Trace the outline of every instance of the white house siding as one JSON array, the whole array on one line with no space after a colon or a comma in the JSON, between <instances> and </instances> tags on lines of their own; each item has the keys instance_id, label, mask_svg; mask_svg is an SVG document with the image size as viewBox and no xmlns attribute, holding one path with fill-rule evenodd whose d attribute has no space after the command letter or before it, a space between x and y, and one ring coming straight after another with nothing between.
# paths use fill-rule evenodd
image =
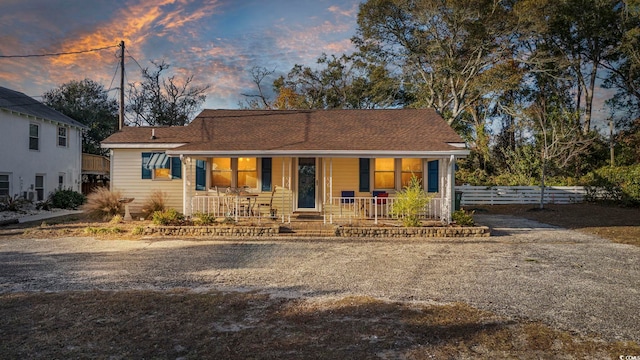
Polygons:
<instances>
[{"instance_id":1,"label":"white house siding","mask_svg":"<svg viewBox=\"0 0 640 360\"><path fill-rule=\"evenodd\" d=\"M133 213L139 213L142 209L143 204L149 197L151 193L157 190L163 191L166 195L165 201L167 206L182 212L183 206L183 179L162 180L142 179L142 152L161 152L165 149L113 149L111 159L111 189L121 191L124 197L134 198L134 200L130 205L130 211ZM184 178L186 172L183 165L182 177Z\"/></svg>"},{"instance_id":2,"label":"white house siding","mask_svg":"<svg viewBox=\"0 0 640 360\"><path fill-rule=\"evenodd\" d=\"M44 189L43 193L45 198L59 186L58 176L64 174L64 188L81 191L82 134L80 129L59 123L0 109L0 174L8 174L10 182L10 194L13 196L34 189L36 175L44 175ZM30 123L39 125L39 150L29 150L29 127ZM58 125L67 126L67 147L58 146Z\"/></svg>"}]
</instances>

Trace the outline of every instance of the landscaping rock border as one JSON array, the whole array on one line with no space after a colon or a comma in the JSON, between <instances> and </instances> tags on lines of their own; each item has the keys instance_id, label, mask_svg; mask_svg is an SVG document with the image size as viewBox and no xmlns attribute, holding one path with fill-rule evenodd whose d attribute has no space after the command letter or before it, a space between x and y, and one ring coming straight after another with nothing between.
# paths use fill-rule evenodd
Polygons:
<instances>
[{"instance_id":1,"label":"landscaping rock border","mask_svg":"<svg viewBox=\"0 0 640 360\"><path fill-rule=\"evenodd\" d=\"M334 236L339 237L396 238L419 237L490 237L490 230L487 226L469 227L414 227L410 228L400 227L366 227L336 226ZM271 237L280 235L280 225L275 226L158 226L146 227L143 235L180 236L235 237Z\"/></svg>"},{"instance_id":2,"label":"landscaping rock border","mask_svg":"<svg viewBox=\"0 0 640 360\"><path fill-rule=\"evenodd\" d=\"M400 227L336 227L336 236L342 237L393 238L420 237L490 237L490 230L487 226L471 227L412 227L408 228Z\"/></svg>"}]
</instances>

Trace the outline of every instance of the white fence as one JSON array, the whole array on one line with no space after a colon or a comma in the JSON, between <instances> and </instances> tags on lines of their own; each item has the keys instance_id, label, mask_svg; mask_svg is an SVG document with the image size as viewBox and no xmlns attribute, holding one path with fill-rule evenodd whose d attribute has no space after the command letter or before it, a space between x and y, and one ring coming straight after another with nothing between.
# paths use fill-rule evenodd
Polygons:
<instances>
[{"instance_id":1,"label":"white fence","mask_svg":"<svg viewBox=\"0 0 640 360\"><path fill-rule=\"evenodd\" d=\"M461 201L460 206L479 205L534 204L540 202L541 187L537 186L472 186L467 185L463 186L456 186L456 192L462 192ZM544 204L566 204L583 202L587 192L585 188L581 186L553 186L544 188Z\"/></svg>"}]
</instances>

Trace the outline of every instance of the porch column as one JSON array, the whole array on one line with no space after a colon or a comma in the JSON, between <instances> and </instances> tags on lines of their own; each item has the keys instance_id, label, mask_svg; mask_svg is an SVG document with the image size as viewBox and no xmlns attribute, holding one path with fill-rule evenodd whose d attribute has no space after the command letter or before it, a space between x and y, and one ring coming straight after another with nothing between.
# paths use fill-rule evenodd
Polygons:
<instances>
[{"instance_id":1,"label":"porch column","mask_svg":"<svg viewBox=\"0 0 640 360\"><path fill-rule=\"evenodd\" d=\"M332 203L333 185L333 158L330 158L330 165L329 184L329 195L328 193L329 202L330 202L332 206ZM332 223L333 207L331 207L330 220L331 225Z\"/></svg>"},{"instance_id":2,"label":"porch column","mask_svg":"<svg viewBox=\"0 0 640 360\"><path fill-rule=\"evenodd\" d=\"M191 167L189 166L191 162L189 158L185 158L181 155L181 162L183 178L183 209L182 213L186 216L191 216L191 208L190 204L191 200L189 196L188 187L191 185L190 176Z\"/></svg>"}]
</instances>

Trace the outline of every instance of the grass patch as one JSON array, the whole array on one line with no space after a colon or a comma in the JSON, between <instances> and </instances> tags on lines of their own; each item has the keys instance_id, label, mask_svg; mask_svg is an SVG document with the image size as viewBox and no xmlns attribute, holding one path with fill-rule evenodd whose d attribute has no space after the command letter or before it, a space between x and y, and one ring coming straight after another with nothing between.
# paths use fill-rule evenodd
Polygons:
<instances>
[{"instance_id":1,"label":"grass patch","mask_svg":"<svg viewBox=\"0 0 640 360\"><path fill-rule=\"evenodd\" d=\"M0 351L5 358L49 359L54 358L160 358L180 358L269 359L284 358L309 359L347 359L396 358L420 359L443 358L616 358L624 354L640 354L640 347L634 342L609 342L592 337L579 336L551 329L540 323L513 322L463 304L432 306L385 302L365 297L353 297L330 301L272 298L265 294L249 293L197 293L176 290L167 292L135 291L112 292L18 293L0 295L0 330L3 340L0 344Z\"/></svg>"}]
</instances>

